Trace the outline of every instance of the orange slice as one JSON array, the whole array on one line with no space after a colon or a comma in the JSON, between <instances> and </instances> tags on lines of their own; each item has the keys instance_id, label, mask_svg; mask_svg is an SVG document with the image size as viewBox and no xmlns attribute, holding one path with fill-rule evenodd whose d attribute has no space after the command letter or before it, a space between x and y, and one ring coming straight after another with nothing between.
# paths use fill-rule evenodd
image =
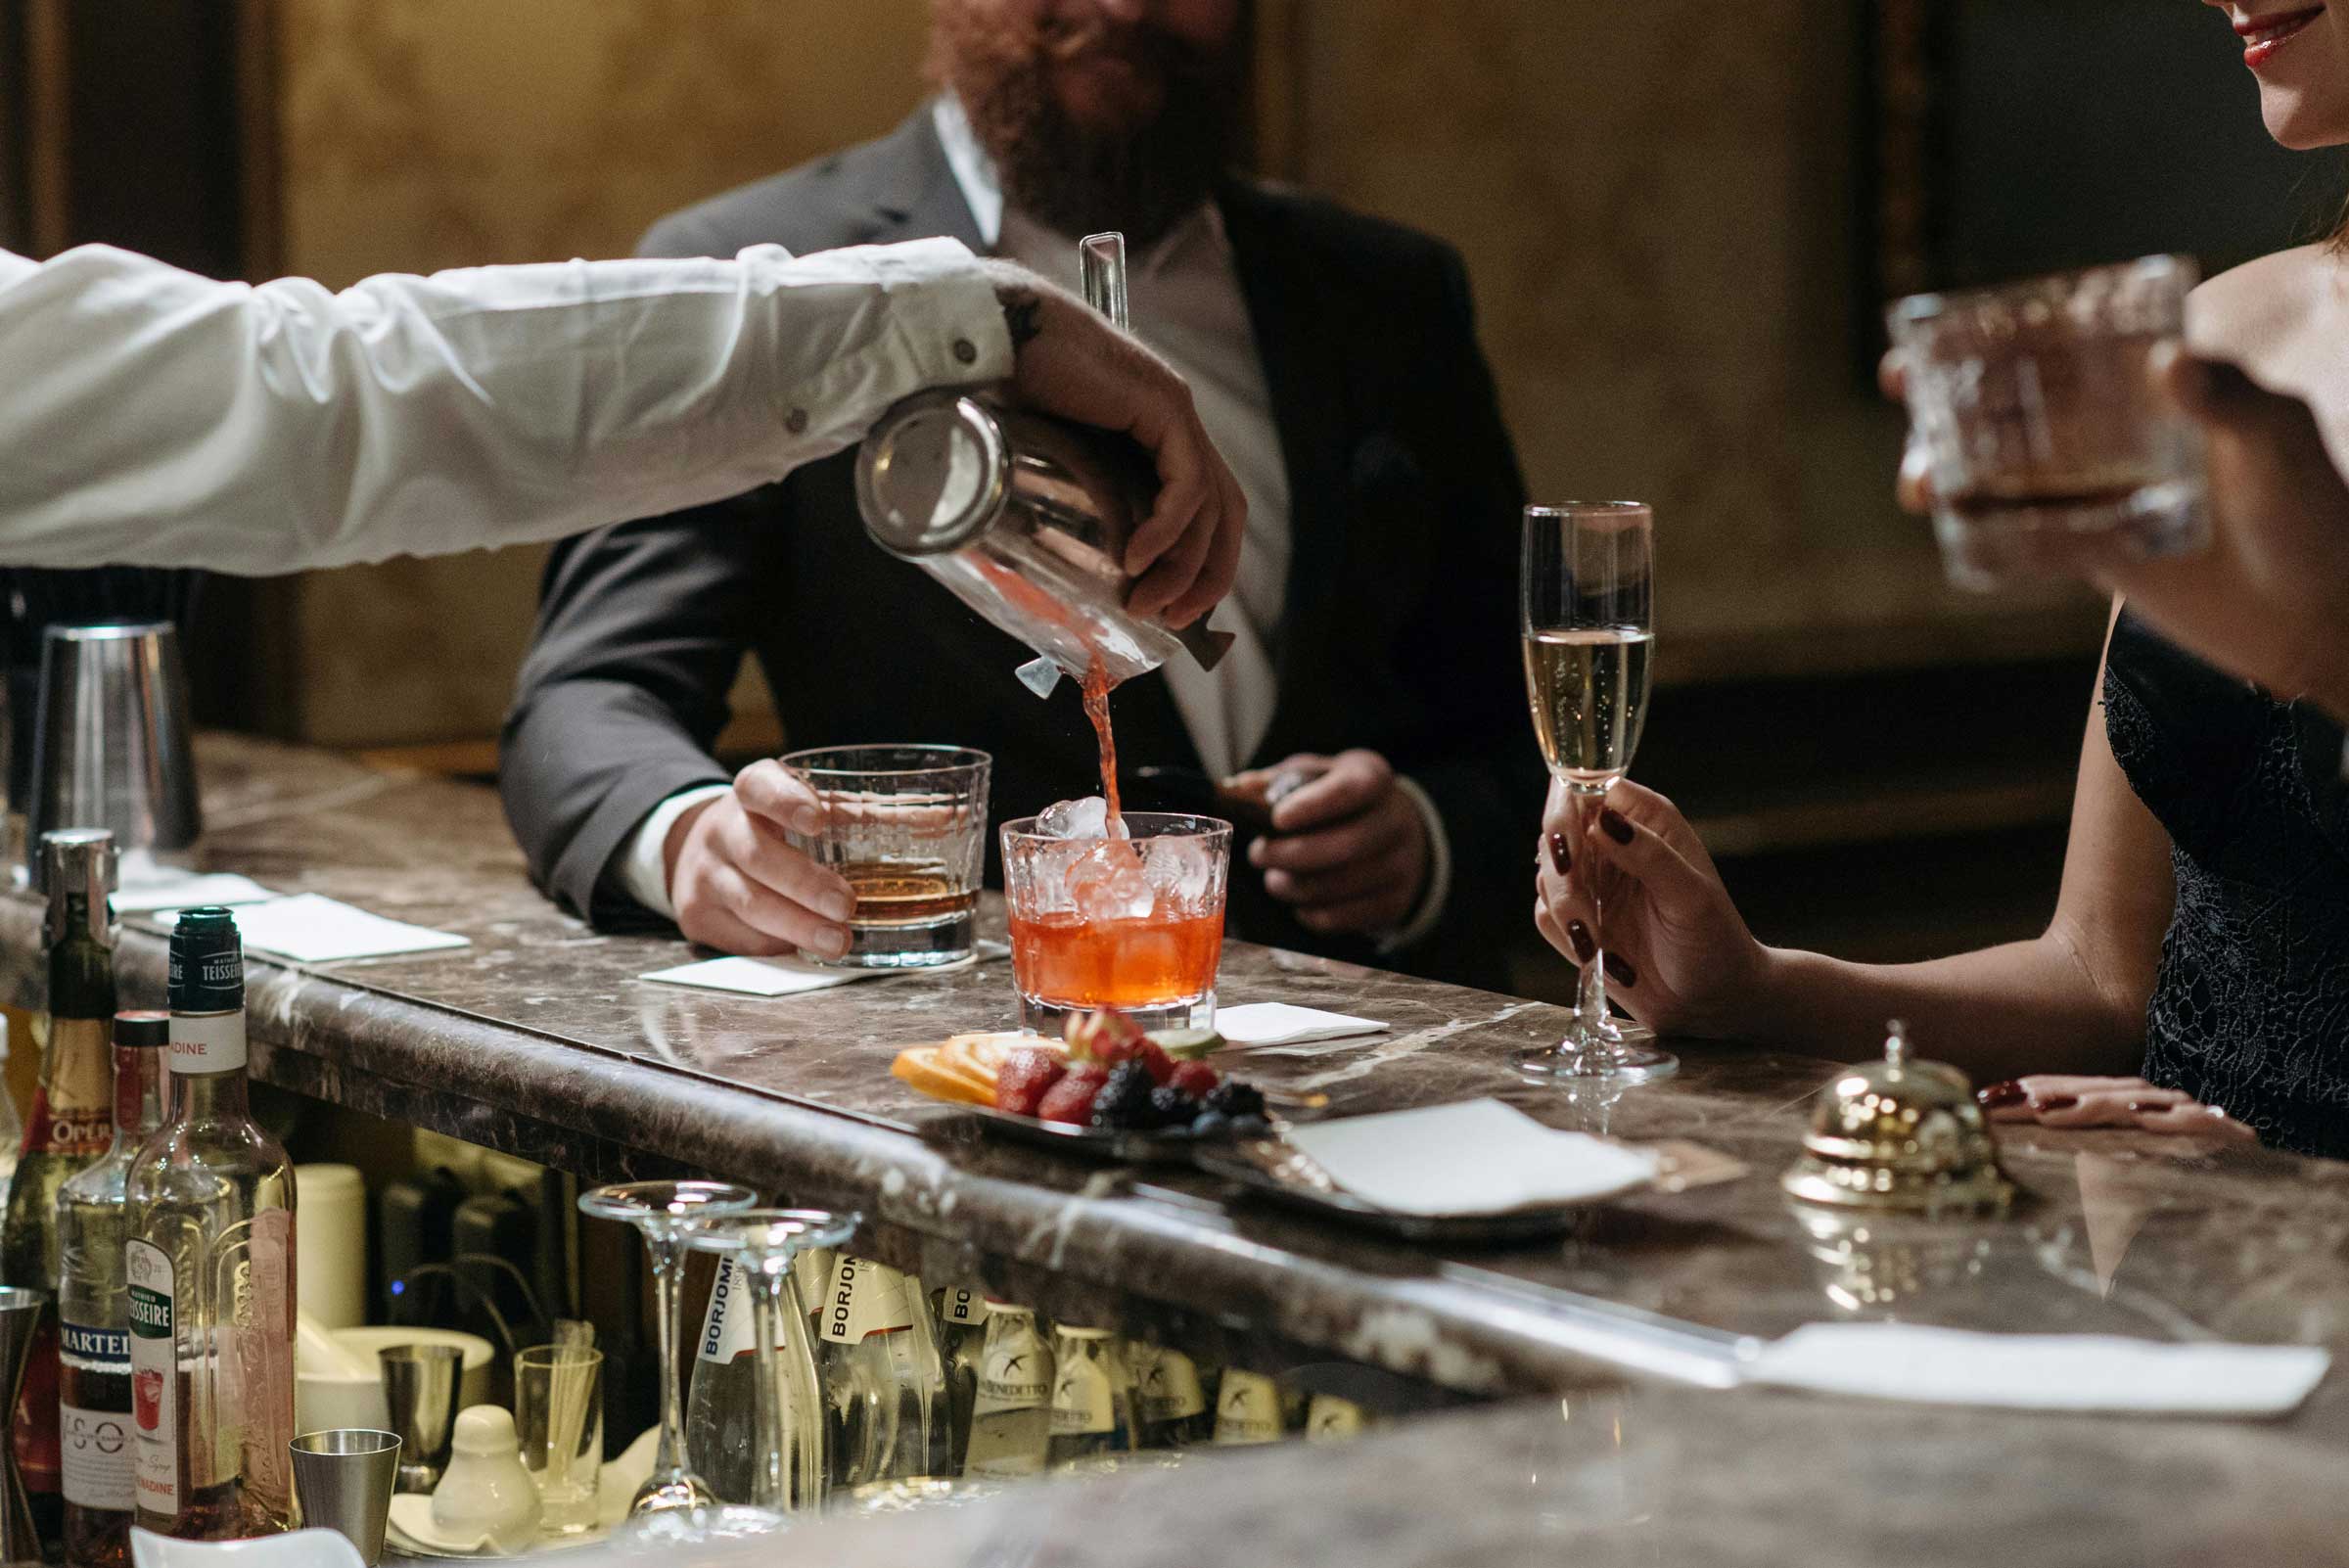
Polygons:
<instances>
[{"instance_id":1,"label":"orange slice","mask_svg":"<svg viewBox=\"0 0 2349 1568\"><path fill-rule=\"evenodd\" d=\"M920 1047L900 1052L893 1064L892 1073L919 1091L932 1097L953 1102L991 1105L994 1097L992 1080L951 1067L941 1061L941 1047Z\"/></svg>"}]
</instances>

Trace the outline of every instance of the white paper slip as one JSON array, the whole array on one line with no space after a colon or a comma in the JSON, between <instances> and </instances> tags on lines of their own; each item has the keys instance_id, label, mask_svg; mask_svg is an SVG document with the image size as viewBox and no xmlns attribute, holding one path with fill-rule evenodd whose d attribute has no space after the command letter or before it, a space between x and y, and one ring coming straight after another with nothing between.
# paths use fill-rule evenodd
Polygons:
<instances>
[{"instance_id":1,"label":"white paper slip","mask_svg":"<svg viewBox=\"0 0 2349 1568\"><path fill-rule=\"evenodd\" d=\"M882 969L846 969L815 964L794 956L755 957L730 956L695 962L638 976L641 981L769 997L789 995L863 981L895 977L952 974L1008 954L1009 948L1000 943L978 942L973 956L953 963L923 968Z\"/></svg>"},{"instance_id":2,"label":"white paper slip","mask_svg":"<svg viewBox=\"0 0 2349 1568\"><path fill-rule=\"evenodd\" d=\"M1658 1167L1655 1155L1580 1133L1556 1130L1497 1100L1483 1100L1293 1126L1284 1131L1286 1141L1312 1158L1340 1187L1388 1212L1425 1216L1493 1215L1535 1206L1592 1202L1648 1186Z\"/></svg>"},{"instance_id":3,"label":"white paper slip","mask_svg":"<svg viewBox=\"0 0 2349 1568\"><path fill-rule=\"evenodd\" d=\"M254 903L279 898L279 894L236 873L189 874L133 882L115 890L111 900L117 914L143 913L165 909Z\"/></svg>"},{"instance_id":4,"label":"white paper slip","mask_svg":"<svg viewBox=\"0 0 2349 1568\"><path fill-rule=\"evenodd\" d=\"M1936 1404L2014 1408L2244 1416L2281 1415L2297 1407L2327 1373L2329 1354L2316 1347L2154 1342L2115 1336L1998 1334L1896 1323L1815 1323L1763 1347L1746 1369L1751 1381L1830 1393Z\"/></svg>"},{"instance_id":5,"label":"white paper slip","mask_svg":"<svg viewBox=\"0 0 2349 1568\"><path fill-rule=\"evenodd\" d=\"M1384 1032L1388 1026L1380 1022L1309 1007L1277 1002L1259 1002L1218 1009L1215 1029L1231 1044L1252 1046L1294 1043L1346 1038Z\"/></svg>"},{"instance_id":6,"label":"white paper slip","mask_svg":"<svg viewBox=\"0 0 2349 1568\"><path fill-rule=\"evenodd\" d=\"M234 916L245 947L306 964L469 946L467 938L382 917L320 895L306 893L235 907ZM155 910L155 918L167 927L176 919L179 909Z\"/></svg>"}]
</instances>

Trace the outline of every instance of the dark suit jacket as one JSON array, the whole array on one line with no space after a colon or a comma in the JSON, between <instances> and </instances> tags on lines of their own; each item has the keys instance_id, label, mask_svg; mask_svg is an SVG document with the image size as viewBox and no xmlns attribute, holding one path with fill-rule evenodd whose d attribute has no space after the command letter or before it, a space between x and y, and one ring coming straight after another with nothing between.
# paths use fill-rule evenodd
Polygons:
<instances>
[{"instance_id":1,"label":"dark suit jacket","mask_svg":"<svg viewBox=\"0 0 2349 1568\"><path fill-rule=\"evenodd\" d=\"M1423 784L1443 814L1455 854L1454 884L1440 929L1396 961L1446 978L1498 985L1501 946L1523 922L1543 785L1517 658L1514 581L1522 484L1473 329L1466 276L1456 254L1433 239L1297 195L1234 181L1220 198L1269 386L1293 493L1294 563L1276 647L1276 713L1256 761L1366 746ZM547 566L537 632L501 743L501 785L508 814L540 886L601 926L642 917L618 887L613 860L641 817L672 791L728 776L710 755L744 650L759 655L793 747L896 740L946 741L990 751L997 820L1096 789L1094 741L1068 683L1041 703L1011 678L1029 652L862 535L846 453L732 502L607 529L562 547ZM729 256L758 242L801 252L943 235L982 243L924 109L894 134L670 215L647 235L646 254ZM1162 678L1153 673L1121 686L1113 704L1122 766L1199 763ZM1249 940L1368 958L1367 945L1312 939L1237 867L1229 928Z\"/></svg>"}]
</instances>

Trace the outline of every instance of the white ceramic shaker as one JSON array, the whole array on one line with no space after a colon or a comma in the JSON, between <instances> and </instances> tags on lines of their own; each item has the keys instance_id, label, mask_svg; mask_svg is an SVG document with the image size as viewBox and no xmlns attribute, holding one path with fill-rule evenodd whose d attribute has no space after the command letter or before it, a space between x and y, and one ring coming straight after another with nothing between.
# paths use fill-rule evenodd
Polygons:
<instances>
[{"instance_id":1,"label":"white ceramic shaker","mask_svg":"<svg viewBox=\"0 0 2349 1568\"><path fill-rule=\"evenodd\" d=\"M519 1440L511 1412L497 1406L484 1405L465 1408L455 1419L448 1466L431 1498L435 1531L446 1540L486 1540L493 1549L510 1555L531 1547L537 1539L542 1505L534 1481L521 1459Z\"/></svg>"}]
</instances>

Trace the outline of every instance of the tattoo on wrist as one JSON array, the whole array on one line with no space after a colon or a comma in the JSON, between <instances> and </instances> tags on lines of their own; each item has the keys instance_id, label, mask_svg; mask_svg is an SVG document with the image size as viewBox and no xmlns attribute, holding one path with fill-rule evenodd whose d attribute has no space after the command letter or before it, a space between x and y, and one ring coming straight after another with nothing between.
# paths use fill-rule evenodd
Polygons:
<instances>
[{"instance_id":1,"label":"tattoo on wrist","mask_svg":"<svg viewBox=\"0 0 2349 1568\"><path fill-rule=\"evenodd\" d=\"M1018 350L1040 334L1042 302L1032 290L1018 287L999 287L995 290L1014 350Z\"/></svg>"}]
</instances>

